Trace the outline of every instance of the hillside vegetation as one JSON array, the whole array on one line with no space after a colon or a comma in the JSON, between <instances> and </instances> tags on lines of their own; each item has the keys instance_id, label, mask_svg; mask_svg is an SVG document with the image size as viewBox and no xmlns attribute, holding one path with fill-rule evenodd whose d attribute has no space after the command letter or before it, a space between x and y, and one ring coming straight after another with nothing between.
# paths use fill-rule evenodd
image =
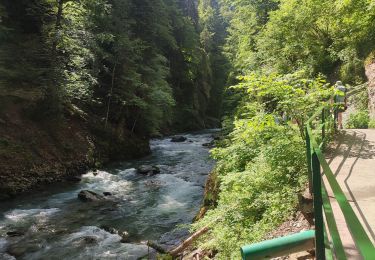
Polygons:
<instances>
[{"instance_id":1,"label":"hillside vegetation","mask_svg":"<svg viewBox=\"0 0 375 260\"><path fill-rule=\"evenodd\" d=\"M1 190L5 194L11 194L31 188L35 184L61 180L68 175L82 173L89 167L99 166L103 162L138 157L149 153L148 141L150 137L170 133L220 126L221 99L226 77L226 62L216 43L224 40L224 30L214 36L206 27L205 9L195 1L157 0L85 0L81 1L61 0L23 0L17 1L5 0L0 2L0 142ZM223 26L223 21L217 18L210 29L215 30Z\"/></svg>"},{"instance_id":2,"label":"hillside vegetation","mask_svg":"<svg viewBox=\"0 0 375 260\"><path fill-rule=\"evenodd\" d=\"M305 155L304 126L306 121L320 105L330 102L330 98L335 92L333 86L337 80L341 80L350 87L366 82L364 71L366 58L375 48L375 3L369 0L350 1L284 0L249 1L241 0L230 1L222 0L220 11L227 24L228 35L223 50L231 65L228 85L224 123L224 130L229 134L211 154L218 161L215 173L217 183L220 187L217 201L210 201L211 210L199 221L192 226L193 231L207 226L211 229L198 243L199 247L214 252L215 259L239 259L241 246L262 240L297 211L297 194L306 188L307 170ZM361 109L367 114L367 103L357 102L362 104ZM203 1L212 3L216 1Z\"/></svg>"}]
</instances>

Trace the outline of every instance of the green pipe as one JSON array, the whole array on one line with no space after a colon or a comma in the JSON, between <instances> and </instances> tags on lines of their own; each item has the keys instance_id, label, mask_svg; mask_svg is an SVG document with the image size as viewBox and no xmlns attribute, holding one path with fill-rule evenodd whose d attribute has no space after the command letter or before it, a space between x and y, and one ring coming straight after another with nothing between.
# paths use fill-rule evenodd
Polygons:
<instances>
[{"instance_id":1,"label":"green pipe","mask_svg":"<svg viewBox=\"0 0 375 260\"><path fill-rule=\"evenodd\" d=\"M275 257L284 256L294 253L308 250L314 248L315 230L309 230L279 238L274 239L265 241L258 243L242 247L241 250L242 259L246 260L267 259Z\"/></svg>"}]
</instances>

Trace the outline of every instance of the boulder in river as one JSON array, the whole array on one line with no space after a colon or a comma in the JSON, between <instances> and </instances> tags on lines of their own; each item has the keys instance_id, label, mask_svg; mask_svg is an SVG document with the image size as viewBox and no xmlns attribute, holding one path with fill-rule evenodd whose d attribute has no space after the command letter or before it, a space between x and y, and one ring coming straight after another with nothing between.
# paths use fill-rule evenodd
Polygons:
<instances>
[{"instance_id":1,"label":"boulder in river","mask_svg":"<svg viewBox=\"0 0 375 260\"><path fill-rule=\"evenodd\" d=\"M130 241L130 236L128 232L127 231L123 231L123 233L122 231L120 235L121 237L121 241L119 242L124 243L129 243Z\"/></svg>"},{"instance_id":2,"label":"boulder in river","mask_svg":"<svg viewBox=\"0 0 375 260\"><path fill-rule=\"evenodd\" d=\"M137 169L137 171L138 173L148 175L150 176L156 174L160 173L160 169L156 166L148 165L143 165L141 166Z\"/></svg>"},{"instance_id":3,"label":"boulder in river","mask_svg":"<svg viewBox=\"0 0 375 260\"><path fill-rule=\"evenodd\" d=\"M111 196L114 195L110 192L103 192L103 195L106 196Z\"/></svg>"},{"instance_id":4,"label":"boulder in river","mask_svg":"<svg viewBox=\"0 0 375 260\"><path fill-rule=\"evenodd\" d=\"M115 228L104 225L99 227L109 233L117 235L118 233L119 235L119 231L116 229Z\"/></svg>"},{"instance_id":5,"label":"boulder in river","mask_svg":"<svg viewBox=\"0 0 375 260\"><path fill-rule=\"evenodd\" d=\"M17 237L25 235L25 232L19 231L10 231L6 233L8 235L6 236L13 237Z\"/></svg>"},{"instance_id":6,"label":"boulder in river","mask_svg":"<svg viewBox=\"0 0 375 260\"><path fill-rule=\"evenodd\" d=\"M103 196L96 193L92 191L87 190L83 190L78 194L78 198L82 201L87 202L102 201L106 199Z\"/></svg>"},{"instance_id":7,"label":"boulder in river","mask_svg":"<svg viewBox=\"0 0 375 260\"><path fill-rule=\"evenodd\" d=\"M175 136L171 138L171 142L184 142L188 139L186 137L182 136Z\"/></svg>"}]
</instances>

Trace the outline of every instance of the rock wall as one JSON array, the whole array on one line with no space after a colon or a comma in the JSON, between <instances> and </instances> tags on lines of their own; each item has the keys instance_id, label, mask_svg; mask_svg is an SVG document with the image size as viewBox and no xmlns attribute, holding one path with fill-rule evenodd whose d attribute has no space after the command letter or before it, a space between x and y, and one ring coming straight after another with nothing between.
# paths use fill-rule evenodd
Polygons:
<instances>
[{"instance_id":1,"label":"rock wall","mask_svg":"<svg viewBox=\"0 0 375 260\"><path fill-rule=\"evenodd\" d=\"M375 119L375 60L371 60L373 61L365 66L366 75L368 79L368 84L369 102L369 108L370 116Z\"/></svg>"}]
</instances>

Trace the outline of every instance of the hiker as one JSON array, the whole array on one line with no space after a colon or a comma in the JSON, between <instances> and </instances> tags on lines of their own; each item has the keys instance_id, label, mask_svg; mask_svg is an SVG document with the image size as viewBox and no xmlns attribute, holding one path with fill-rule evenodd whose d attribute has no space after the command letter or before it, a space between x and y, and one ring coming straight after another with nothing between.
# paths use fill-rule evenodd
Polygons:
<instances>
[{"instance_id":1,"label":"hiker","mask_svg":"<svg viewBox=\"0 0 375 260\"><path fill-rule=\"evenodd\" d=\"M347 90L346 88L341 81L337 81L335 86L336 92L337 90L335 97L334 96L335 108L335 116L337 120L338 127L339 129L343 129L342 120L342 114L347 108L347 99L346 94Z\"/></svg>"}]
</instances>

